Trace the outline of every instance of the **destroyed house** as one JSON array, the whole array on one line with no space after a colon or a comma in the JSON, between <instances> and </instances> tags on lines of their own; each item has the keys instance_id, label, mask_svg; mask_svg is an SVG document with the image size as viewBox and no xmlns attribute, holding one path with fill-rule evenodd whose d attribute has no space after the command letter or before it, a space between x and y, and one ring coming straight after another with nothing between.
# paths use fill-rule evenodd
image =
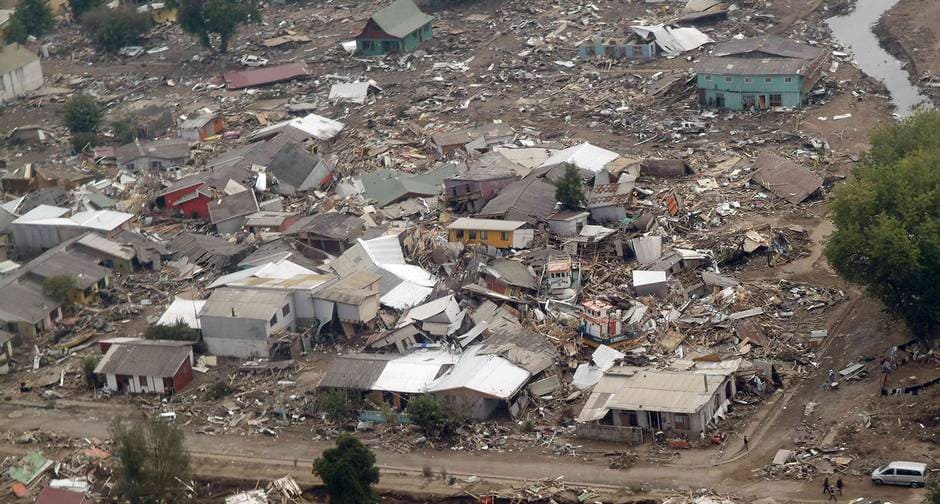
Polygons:
<instances>
[{"instance_id":1,"label":"destroyed house","mask_svg":"<svg viewBox=\"0 0 940 504\"><path fill-rule=\"evenodd\" d=\"M581 423L597 423L610 426L679 433L692 437L698 436L709 424L725 414L736 391L732 372L719 369L696 371L669 371L624 366L611 368L597 383L577 419Z\"/></svg>"},{"instance_id":2,"label":"destroyed house","mask_svg":"<svg viewBox=\"0 0 940 504\"><path fill-rule=\"evenodd\" d=\"M258 212L259 208L257 200L253 190L248 189L210 201L208 207L210 221L219 234L232 234L241 230L250 215Z\"/></svg>"},{"instance_id":3,"label":"destroyed house","mask_svg":"<svg viewBox=\"0 0 940 504\"><path fill-rule=\"evenodd\" d=\"M248 254L247 246L231 243L224 239L212 236L192 233L181 233L172 239L169 244L169 248L173 253L176 260L185 258L188 263L195 264L211 269L221 270L235 265Z\"/></svg>"},{"instance_id":4,"label":"destroyed house","mask_svg":"<svg viewBox=\"0 0 940 504\"><path fill-rule=\"evenodd\" d=\"M296 79L309 77L310 73L305 62L295 62L248 70L224 72L223 76L227 89L234 90L252 87L263 86Z\"/></svg>"},{"instance_id":5,"label":"destroyed house","mask_svg":"<svg viewBox=\"0 0 940 504\"><path fill-rule=\"evenodd\" d=\"M273 178L274 187L277 193L284 195L292 195L298 192L321 189L332 180L333 169L324 159L307 151L302 145L293 143L285 146L278 152L267 166L266 173Z\"/></svg>"},{"instance_id":6,"label":"destroyed house","mask_svg":"<svg viewBox=\"0 0 940 504\"><path fill-rule=\"evenodd\" d=\"M137 137L143 139L152 139L163 136L168 133L175 124L173 113L173 109L169 107L156 105L150 105L130 114L136 124Z\"/></svg>"},{"instance_id":7,"label":"destroyed house","mask_svg":"<svg viewBox=\"0 0 940 504\"><path fill-rule=\"evenodd\" d=\"M183 139L171 138L149 142L141 142L137 140L131 143L115 148L115 156L119 167L130 171L151 169L152 170L162 170L186 164L190 158L190 150L188 142Z\"/></svg>"},{"instance_id":8,"label":"destroyed house","mask_svg":"<svg viewBox=\"0 0 940 504\"><path fill-rule=\"evenodd\" d=\"M317 319L322 322L339 321L347 335L353 335L357 327L367 324L375 320L378 312L380 294L379 283L382 278L364 269L332 283L323 288L316 291L313 295Z\"/></svg>"},{"instance_id":9,"label":"destroyed house","mask_svg":"<svg viewBox=\"0 0 940 504\"><path fill-rule=\"evenodd\" d=\"M186 341L152 340L131 339L127 341L119 341L110 345L94 370L95 374L103 375L105 379L104 389L119 393L145 393L168 394L182 391L193 379L193 357L192 342Z\"/></svg>"},{"instance_id":10,"label":"destroyed house","mask_svg":"<svg viewBox=\"0 0 940 504\"><path fill-rule=\"evenodd\" d=\"M294 237L306 245L313 248L335 255L341 254L354 245L357 239L364 234L366 221L358 217L336 212L328 212L302 217L286 230L286 234Z\"/></svg>"},{"instance_id":11,"label":"destroyed house","mask_svg":"<svg viewBox=\"0 0 940 504\"><path fill-rule=\"evenodd\" d=\"M779 197L793 204L799 204L822 188L823 179L816 174L798 165L792 161L768 151L763 151L753 163L751 179Z\"/></svg>"},{"instance_id":12,"label":"destroyed house","mask_svg":"<svg viewBox=\"0 0 940 504\"><path fill-rule=\"evenodd\" d=\"M525 221L533 225L543 220L555 212L556 208L555 191L555 186L542 178L530 175L524 179L513 182L500 189L496 196L489 201L476 215L478 217Z\"/></svg>"},{"instance_id":13,"label":"destroyed house","mask_svg":"<svg viewBox=\"0 0 940 504\"><path fill-rule=\"evenodd\" d=\"M107 287L109 282L109 271L84 255L70 248L77 239L73 239L49 250L17 269L0 280L0 321L5 324L9 331L21 337L34 338L38 333L52 328L53 324L63 316L62 307L68 302L84 304L92 300L99 289ZM73 288L68 292L66 301L55 300L45 293L43 284L48 278L68 275L74 282Z\"/></svg>"},{"instance_id":14,"label":"destroyed house","mask_svg":"<svg viewBox=\"0 0 940 504\"><path fill-rule=\"evenodd\" d=\"M292 212L286 212L262 210L248 216L245 225L251 232L259 232L282 233L286 231L300 218L299 214Z\"/></svg>"},{"instance_id":15,"label":"destroyed house","mask_svg":"<svg viewBox=\"0 0 940 504\"><path fill-rule=\"evenodd\" d=\"M457 152L472 153L485 151L494 146L506 143L512 142L515 134L512 128L504 124L489 124L481 126L452 131L437 133L431 136L432 145L436 153L440 156L445 157Z\"/></svg>"},{"instance_id":16,"label":"destroyed house","mask_svg":"<svg viewBox=\"0 0 940 504\"><path fill-rule=\"evenodd\" d=\"M292 293L288 291L224 287L214 290L199 313L199 318L204 340L210 353L218 356L242 358L261 357L269 357L273 340L280 332L293 330L295 326L295 311Z\"/></svg>"},{"instance_id":17,"label":"destroyed house","mask_svg":"<svg viewBox=\"0 0 940 504\"><path fill-rule=\"evenodd\" d=\"M449 204L471 212L479 211L500 189L526 175L529 170L511 161L500 153L494 152L489 152L484 154L478 159L468 163L467 168L450 177L444 179L444 192Z\"/></svg>"},{"instance_id":18,"label":"destroyed house","mask_svg":"<svg viewBox=\"0 0 940 504\"><path fill-rule=\"evenodd\" d=\"M40 205L13 221L11 225L17 250L23 256L29 256L54 247L70 239L90 231L94 232L106 237L112 237L129 228L134 215L110 210L88 211L71 214L70 209L45 205Z\"/></svg>"},{"instance_id":19,"label":"destroyed house","mask_svg":"<svg viewBox=\"0 0 940 504\"><path fill-rule=\"evenodd\" d=\"M377 207L381 208L413 197L436 197L440 195L443 181L447 178L457 173L457 165L453 163L444 163L430 171L422 174L413 175L393 170L381 169L374 172L364 174L358 179L362 186L363 197L374 202Z\"/></svg>"},{"instance_id":20,"label":"destroyed house","mask_svg":"<svg viewBox=\"0 0 940 504\"><path fill-rule=\"evenodd\" d=\"M820 78L829 53L820 48L802 44L781 37L769 35L741 40L731 40L716 45L711 55L701 60L695 67L700 105L704 107L735 110L766 109L777 107L800 107L807 104L813 87Z\"/></svg>"},{"instance_id":21,"label":"destroyed house","mask_svg":"<svg viewBox=\"0 0 940 504\"><path fill-rule=\"evenodd\" d=\"M481 266L481 274L488 288L493 291L507 296L519 298L525 295L532 295L538 291L538 282L534 275L526 265L519 261L504 259L496 259L486 265Z\"/></svg>"},{"instance_id":22,"label":"destroyed house","mask_svg":"<svg viewBox=\"0 0 940 504\"><path fill-rule=\"evenodd\" d=\"M391 53L405 53L413 51L424 41L431 39L433 17L421 11L412 0L394 0L392 3L374 13L370 18L360 34L355 38L357 53L367 56L376 56Z\"/></svg>"},{"instance_id":23,"label":"destroyed house","mask_svg":"<svg viewBox=\"0 0 940 504\"><path fill-rule=\"evenodd\" d=\"M578 54L581 59L601 58L614 59L622 59L630 61L648 61L657 57L656 44L654 40L645 40L632 32L625 37L606 35L595 35L581 41L577 44Z\"/></svg>"},{"instance_id":24,"label":"destroyed house","mask_svg":"<svg viewBox=\"0 0 940 504\"><path fill-rule=\"evenodd\" d=\"M185 140L193 142L201 142L205 141L209 138L221 134L224 130L224 121L220 114L207 114L188 119L182 122L180 126L180 136Z\"/></svg>"},{"instance_id":25,"label":"destroyed house","mask_svg":"<svg viewBox=\"0 0 940 504\"><path fill-rule=\"evenodd\" d=\"M519 248L527 248L534 238L534 229L524 221L514 221L490 219L482 219L463 217L458 219L447 227L448 231L448 242L459 242L469 245L481 244L491 246L498 249Z\"/></svg>"}]
</instances>

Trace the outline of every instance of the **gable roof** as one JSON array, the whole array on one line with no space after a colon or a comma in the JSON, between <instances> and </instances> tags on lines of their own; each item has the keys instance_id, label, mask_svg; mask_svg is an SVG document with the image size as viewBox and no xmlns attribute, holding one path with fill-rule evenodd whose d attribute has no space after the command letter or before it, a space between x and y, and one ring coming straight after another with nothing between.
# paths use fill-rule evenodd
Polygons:
<instances>
[{"instance_id":1,"label":"gable roof","mask_svg":"<svg viewBox=\"0 0 940 504\"><path fill-rule=\"evenodd\" d=\"M216 224L230 219L256 213L259 209L258 204L253 190L249 189L209 202L208 209L211 223Z\"/></svg>"},{"instance_id":2,"label":"gable roof","mask_svg":"<svg viewBox=\"0 0 940 504\"><path fill-rule=\"evenodd\" d=\"M261 290L257 289L224 287L214 290L199 313L199 317L222 317L260 320L267 321L282 308L287 298L292 295L289 291Z\"/></svg>"},{"instance_id":3,"label":"gable roof","mask_svg":"<svg viewBox=\"0 0 940 504\"><path fill-rule=\"evenodd\" d=\"M434 17L424 13L416 6L412 0L395 0L394 2L374 13L371 18L384 32L398 38L403 38L432 21Z\"/></svg>"},{"instance_id":4,"label":"gable roof","mask_svg":"<svg viewBox=\"0 0 940 504\"><path fill-rule=\"evenodd\" d=\"M514 182L502 188L496 196L485 205L477 215L485 217L497 216L507 219L514 219L523 220L532 223L545 219L555 211L556 202L555 197L555 187L542 179L530 176L529 178Z\"/></svg>"},{"instance_id":5,"label":"gable roof","mask_svg":"<svg viewBox=\"0 0 940 504\"><path fill-rule=\"evenodd\" d=\"M448 226L447 229L462 230L474 230L499 231L512 231L520 228L528 224L524 221L517 221L490 219L485 219L465 217L461 217Z\"/></svg>"},{"instance_id":6,"label":"gable roof","mask_svg":"<svg viewBox=\"0 0 940 504\"><path fill-rule=\"evenodd\" d=\"M317 386L319 388L343 388L359 390L370 390L373 384L381 375L388 363L399 356L395 354L351 354L337 356L331 363L327 371L323 376Z\"/></svg>"},{"instance_id":7,"label":"gable roof","mask_svg":"<svg viewBox=\"0 0 940 504\"><path fill-rule=\"evenodd\" d=\"M119 164L126 163L143 157L163 159L167 160L186 159L190 158L190 150L189 143L185 140L173 138L159 140L150 142L141 142L138 140L115 148L115 156Z\"/></svg>"},{"instance_id":8,"label":"gable roof","mask_svg":"<svg viewBox=\"0 0 940 504\"><path fill-rule=\"evenodd\" d=\"M755 37L738 40L731 39L718 44L714 47L712 55L718 57L738 55L744 55L752 53L762 53L771 56L809 60L814 59L825 51L823 49L799 43L782 37L771 35Z\"/></svg>"},{"instance_id":9,"label":"gable roof","mask_svg":"<svg viewBox=\"0 0 940 504\"><path fill-rule=\"evenodd\" d=\"M179 367L190 357L191 349L190 345L181 345L178 341L163 342L156 340L141 342L147 344L112 344L95 369L95 373L136 376L158 377L162 378L174 376Z\"/></svg>"},{"instance_id":10,"label":"gable roof","mask_svg":"<svg viewBox=\"0 0 940 504\"><path fill-rule=\"evenodd\" d=\"M278 182L286 183L296 188L300 187L322 159L306 150L302 145L291 143L281 148L267 166L267 172L274 175Z\"/></svg>"},{"instance_id":11,"label":"gable roof","mask_svg":"<svg viewBox=\"0 0 940 504\"><path fill-rule=\"evenodd\" d=\"M508 259L496 259L486 266L489 271L496 277L505 284L534 290L538 287L534 276L522 262Z\"/></svg>"},{"instance_id":12,"label":"gable roof","mask_svg":"<svg viewBox=\"0 0 940 504\"><path fill-rule=\"evenodd\" d=\"M573 164L576 168L596 173L603 169L610 163L621 156L617 153L585 142L560 151L548 158L542 165L542 167L548 167L566 163Z\"/></svg>"},{"instance_id":13,"label":"gable roof","mask_svg":"<svg viewBox=\"0 0 940 504\"><path fill-rule=\"evenodd\" d=\"M820 189L823 179L814 173L801 167L794 162L768 151L763 151L754 162L752 179L771 192L793 204L798 204Z\"/></svg>"},{"instance_id":14,"label":"gable roof","mask_svg":"<svg viewBox=\"0 0 940 504\"><path fill-rule=\"evenodd\" d=\"M393 170L382 169L361 175L359 179L363 187L363 196L367 199L373 200L376 206L380 208L396 202L411 196L436 196L440 194L443 180L456 174L458 165L454 163L444 163L428 172L416 176Z\"/></svg>"},{"instance_id":15,"label":"gable roof","mask_svg":"<svg viewBox=\"0 0 940 504\"><path fill-rule=\"evenodd\" d=\"M287 229L286 234L295 234L303 232L338 240L348 240L357 238L361 235L366 223L362 218L337 212L326 212L303 217L299 219Z\"/></svg>"},{"instance_id":16,"label":"gable roof","mask_svg":"<svg viewBox=\"0 0 940 504\"><path fill-rule=\"evenodd\" d=\"M695 65L695 71L699 73L720 74L797 75L806 75L812 64L827 53L823 49L802 44L783 38L771 35L740 40L730 40L716 45L710 57L704 58Z\"/></svg>"}]
</instances>

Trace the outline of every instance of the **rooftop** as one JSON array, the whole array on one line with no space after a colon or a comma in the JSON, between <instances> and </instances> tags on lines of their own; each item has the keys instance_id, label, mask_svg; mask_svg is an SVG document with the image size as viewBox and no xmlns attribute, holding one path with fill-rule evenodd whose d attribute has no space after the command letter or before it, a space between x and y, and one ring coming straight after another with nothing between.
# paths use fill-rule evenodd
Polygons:
<instances>
[{"instance_id":1,"label":"rooftop","mask_svg":"<svg viewBox=\"0 0 940 504\"><path fill-rule=\"evenodd\" d=\"M473 218L467 217L461 217L448 226L448 229L461 230L475 230L498 231L512 231L527 225L526 221L517 221Z\"/></svg>"},{"instance_id":2,"label":"rooftop","mask_svg":"<svg viewBox=\"0 0 940 504\"><path fill-rule=\"evenodd\" d=\"M198 315L202 317L227 317L268 321L272 315L278 312L286 302L291 293L282 291L224 287L214 290Z\"/></svg>"},{"instance_id":3,"label":"rooftop","mask_svg":"<svg viewBox=\"0 0 940 504\"><path fill-rule=\"evenodd\" d=\"M434 17L424 13L418 8L412 0L395 0L389 5L379 10L372 15L371 19L386 33L398 38L402 38L419 29L426 24L432 21Z\"/></svg>"},{"instance_id":4,"label":"rooftop","mask_svg":"<svg viewBox=\"0 0 940 504\"><path fill-rule=\"evenodd\" d=\"M95 373L135 376L158 377L162 378L174 376L181 365L190 357L191 349L189 345L182 345L177 341L162 342L158 340L152 340L143 345L133 344L112 344L95 369Z\"/></svg>"}]
</instances>

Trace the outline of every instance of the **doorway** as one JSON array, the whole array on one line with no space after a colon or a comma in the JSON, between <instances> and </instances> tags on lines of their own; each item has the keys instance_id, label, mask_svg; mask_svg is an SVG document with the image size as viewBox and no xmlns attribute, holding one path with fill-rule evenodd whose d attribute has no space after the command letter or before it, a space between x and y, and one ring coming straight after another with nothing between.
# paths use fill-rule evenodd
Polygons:
<instances>
[{"instance_id":1,"label":"doorway","mask_svg":"<svg viewBox=\"0 0 940 504\"><path fill-rule=\"evenodd\" d=\"M656 411L656 412L651 411L647 412L648 416L648 421L650 429L657 430L661 429L662 423L661 416L660 412Z\"/></svg>"}]
</instances>

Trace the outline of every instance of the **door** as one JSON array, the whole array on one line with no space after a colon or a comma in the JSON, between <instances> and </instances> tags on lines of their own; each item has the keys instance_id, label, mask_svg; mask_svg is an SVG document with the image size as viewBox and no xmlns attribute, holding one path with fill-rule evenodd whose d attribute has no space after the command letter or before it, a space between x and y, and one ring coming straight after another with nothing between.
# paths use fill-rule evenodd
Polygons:
<instances>
[{"instance_id":1,"label":"door","mask_svg":"<svg viewBox=\"0 0 940 504\"><path fill-rule=\"evenodd\" d=\"M764 95L760 95L759 98L759 109L764 110L762 109L766 109L766 96Z\"/></svg>"},{"instance_id":2,"label":"door","mask_svg":"<svg viewBox=\"0 0 940 504\"><path fill-rule=\"evenodd\" d=\"M715 96L715 103L717 108L725 108L725 98L723 93L716 93Z\"/></svg>"},{"instance_id":3,"label":"door","mask_svg":"<svg viewBox=\"0 0 940 504\"><path fill-rule=\"evenodd\" d=\"M648 412L648 424L650 427L650 429L656 430L660 429L662 424L661 419L660 412Z\"/></svg>"},{"instance_id":4,"label":"door","mask_svg":"<svg viewBox=\"0 0 940 504\"><path fill-rule=\"evenodd\" d=\"M896 479L895 470L896 469L890 468L883 472L881 476L882 476L884 483L891 484L895 484L897 483Z\"/></svg>"}]
</instances>

